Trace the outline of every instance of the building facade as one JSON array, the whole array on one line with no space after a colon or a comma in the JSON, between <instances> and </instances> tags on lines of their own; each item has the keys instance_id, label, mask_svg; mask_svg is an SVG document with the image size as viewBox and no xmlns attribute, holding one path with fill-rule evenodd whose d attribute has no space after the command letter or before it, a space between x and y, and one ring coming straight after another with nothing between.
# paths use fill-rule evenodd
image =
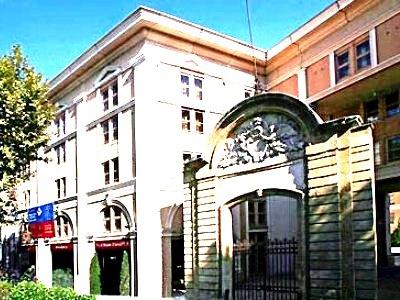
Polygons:
<instances>
[{"instance_id":1,"label":"building facade","mask_svg":"<svg viewBox=\"0 0 400 300\"><path fill-rule=\"evenodd\" d=\"M268 92L283 93L311 106L325 122L351 115L360 115L366 123L372 124L374 158L373 187L366 200L376 201L373 207L364 208L358 220L374 220L366 239L374 243L376 226L378 264L384 266L392 263L396 250L391 244L390 234L394 231L399 220L400 128L400 3L395 0L343 0L335 2L269 50L256 49L248 44L180 19L143 7L135 11L92 46L50 82L49 99L59 107L54 124L49 130L52 137L49 146L43 152L50 162L33 162L30 167L33 176L17 189L21 223L13 230L15 237L3 239L3 260L11 268L21 256L25 265L35 264L37 277L47 285L51 285L53 270L68 268L73 275L74 287L79 293L89 293L91 260L96 255L101 266L102 294L121 295L119 275L124 254L128 254L130 269L130 294L146 299L171 296L192 282L186 267L191 258L183 229L188 217L185 213L184 203L183 164L197 158L210 159L210 136L221 117L234 106L255 93L254 74L258 74L258 86ZM25 223L27 208L51 202L55 204L55 238L33 240ZM245 221L237 209L236 238L242 241L245 237L240 225ZM229 280L216 276L218 282L216 296L222 297ZM296 214L291 202L284 202L289 214ZM250 209L256 212L268 209L258 204ZM4 250L6 244L18 249L18 253ZM257 237L262 227L249 232ZM302 284L309 291L312 279ZM254 213L254 222L260 222L258 213ZM299 230L294 224L288 232Z\"/></svg>"}]
</instances>

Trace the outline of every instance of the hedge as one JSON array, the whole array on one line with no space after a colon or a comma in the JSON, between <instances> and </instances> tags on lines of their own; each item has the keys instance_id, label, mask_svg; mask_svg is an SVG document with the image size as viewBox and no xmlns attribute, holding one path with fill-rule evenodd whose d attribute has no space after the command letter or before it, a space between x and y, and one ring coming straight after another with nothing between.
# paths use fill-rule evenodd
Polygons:
<instances>
[{"instance_id":1,"label":"hedge","mask_svg":"<svg viewBox=\"0 0 400 300\"><path fill-rule=\"evenodd\" d=\"M95 296L81 295L77 295L73 289L60 287L46 288L43 284L39 282L29 281L22 281L15 284L5 281L0 281L0 300L67 300L95 300Z\"/></svg>"}]
</instances>

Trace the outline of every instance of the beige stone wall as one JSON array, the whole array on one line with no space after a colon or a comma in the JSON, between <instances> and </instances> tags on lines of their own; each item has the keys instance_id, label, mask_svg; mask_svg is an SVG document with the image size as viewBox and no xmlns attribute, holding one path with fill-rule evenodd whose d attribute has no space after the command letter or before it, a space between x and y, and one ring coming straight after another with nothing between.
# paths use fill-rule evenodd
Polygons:
<instances>
[{"instance_id":1,"label":"beige stone wall","mask_svg":"<svg viewBox=\"0 0 400 300\"><path fill-rule=\"evenodd\" d=\"M340 136L335 135L326 142L308 147L306 152L308 163L308 176L309 198L308 205L309 275L310 299L376 299L376 243L374 219L374 176L371 128L366 126L352 129Z\"/></svg>"}]
</instances>

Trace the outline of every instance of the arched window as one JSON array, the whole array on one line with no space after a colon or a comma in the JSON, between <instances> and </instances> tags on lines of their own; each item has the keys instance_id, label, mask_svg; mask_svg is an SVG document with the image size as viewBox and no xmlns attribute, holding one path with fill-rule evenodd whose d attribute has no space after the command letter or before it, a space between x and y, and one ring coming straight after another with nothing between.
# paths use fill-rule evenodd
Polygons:
<instances>
[{"instance_id":1,"label":"arched window","mask_svg":"<svg viewBox=\"0 0 400 300\"><path fill-rule=\"evenodd\" d=\"M55 233L56 237L67 237L72 236L72 228L71 224L69 220L66 216L61 216L63 215L59 216L55 219Z\"/></svg>"},{"instance_id":2,"label":"arched window","mask_svg":"<svg viewBox=\"0 0 400 300\"><path fill-rule=\"evenodd\" d=\"M123 216L122 209L116 206L109 206L105 208L104 208L102 212L103 212L103 218L104 228L105 232L118 232L122 231L122 229L127 227L127 223L125 217Z\"/></svg>"}]
</instances>

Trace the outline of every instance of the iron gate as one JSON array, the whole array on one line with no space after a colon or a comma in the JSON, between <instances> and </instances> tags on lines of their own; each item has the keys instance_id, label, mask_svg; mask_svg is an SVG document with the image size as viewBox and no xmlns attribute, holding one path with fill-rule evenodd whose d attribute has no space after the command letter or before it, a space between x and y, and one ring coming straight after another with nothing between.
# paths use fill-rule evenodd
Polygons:
<instances>
[{"instance_id":1,"label":"iron gate","mask_svg":"<svg viewBox=\"0 0 400 300\"><path fill-rule=\"evenodd\" d=\"M289 300L297 300L301 299L301 293L296 280L296 272L297 242L294 238L289 240L267 240L262 243L234 245L233 258L233 299L236 300L257 300L276 299Z\"/></svg>"}]
</instances>

